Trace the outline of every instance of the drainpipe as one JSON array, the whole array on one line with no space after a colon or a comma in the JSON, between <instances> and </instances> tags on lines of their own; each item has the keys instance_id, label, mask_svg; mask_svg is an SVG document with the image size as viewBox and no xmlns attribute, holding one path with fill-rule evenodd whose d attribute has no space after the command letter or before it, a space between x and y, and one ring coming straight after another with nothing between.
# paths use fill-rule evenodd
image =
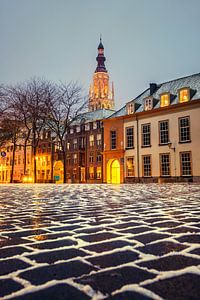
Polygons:
<instances>
[{"instance_id":1,"label":"drainpipe","mask_svg":"<svg viewBox=\"0 0 200 300\"><path fill-rule=\"evenodd\" d=\"M138 182L140 182L140 176L139 161L139 134L138 119L136 114L136 120L137 134L137 170L138 178Z\"/></svg>"}]
</instances>

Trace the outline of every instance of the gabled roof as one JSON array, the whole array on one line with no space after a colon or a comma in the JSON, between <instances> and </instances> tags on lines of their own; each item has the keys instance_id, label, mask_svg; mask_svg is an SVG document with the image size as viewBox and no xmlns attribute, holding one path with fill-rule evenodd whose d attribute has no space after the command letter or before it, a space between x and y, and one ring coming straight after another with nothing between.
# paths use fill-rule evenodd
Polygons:
<instances>
[{"instance_id":1,"label":"gabled roof","mask_svg":"<svg viewBox=\"0 0 200 300\"><path fill-rule=\"evenodd\" d=\"M136 108L136 112L140 112L144 110L144 99L148 97L151 97L157 101L156 106L155 104L154 109L160 107L160 94L165 93L170 93L171 97L171 101L172 100L170 105L173 105L178 103L178 95L179 89L186 87L189 87L191 91L191 96L190 100L192 101L196 100L200 100L200 73L197 73L192 75L165 82L158 85L157 86L155 90L151 95L150 92L150 87L148 88L135 98L128 102L127 104L132 102L138 104ZM126 105L119 110L114 113L110 116L107 118L113 118L115 117L127 115Z\"/></svg>"},{"instance_id":2,"label":"gabled roof","mask_svg":"<svg viewBox=\"0 0 200 300\"><path fill-rule=\"evenodd\" d=\"M179 89L186 87L189 87L191 90L191 99L189 100L195 100L200 99L200 73L196 74L194 74L189 76L177 79L163 83L162 83L153 95L153 98L160 100L160 94L165 93L163 92L168 92L171 94L172 98L172 100L171 105L179 103L178 102L178 93ZM155 107L156 108L160 107L160 103L159 101Z\"/></svg>"},{"instance_id":3,"label":"gabled roof","mask_svg":"<svg viewBox=\"0 0 200 300\"><path fill-rule=\"evenodd\" d=\"M73 125L77 125L84 121L85 122L89 122L93 121L100 120L104 119L108 117L112 114L113 114L114 110L103 109L99 109L94 111L88 112L81 114L75 122L73 122Z\"/></svg>"}]
</instances>

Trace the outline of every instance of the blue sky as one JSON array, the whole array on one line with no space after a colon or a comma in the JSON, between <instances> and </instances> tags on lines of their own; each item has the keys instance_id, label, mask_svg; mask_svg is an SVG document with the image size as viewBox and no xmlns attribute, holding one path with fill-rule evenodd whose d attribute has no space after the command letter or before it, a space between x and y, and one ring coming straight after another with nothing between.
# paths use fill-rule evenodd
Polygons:
<instances>
[{"instance_id":1,"label":"blue sky","mask_svg":"<svg viewBox=\"0 0 200 300\"><path fill-rule=\"evenodd\" d=\"M115 100L118 107L135 97L149 86L150 82L162 82L200 72L200 40L199 36L200 24L199 14L200 10L200 0L194 0L67 0L0 0L0 83L16 83L37 76L58 82L59 80L68 82L72 80L77 81L88 91L89 87L96 64L97 49L100 33L102 34L105 51L107 69L115 86Z\"/></svg>"}]
</instances>

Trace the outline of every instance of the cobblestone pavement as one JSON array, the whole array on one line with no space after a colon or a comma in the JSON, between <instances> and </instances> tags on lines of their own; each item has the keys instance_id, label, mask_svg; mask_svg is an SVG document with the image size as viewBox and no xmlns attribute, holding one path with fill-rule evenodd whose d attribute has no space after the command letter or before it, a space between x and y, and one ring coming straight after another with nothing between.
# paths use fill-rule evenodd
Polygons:
<instances>
[{"instance_id":1,"label":"cobblestone pavement","mask_svg":"<svg viewBox=\"0 0 200 300\"><path fill-rule=\"evenodd\" d=\"M63 299L67 300L86 299L144 300L151 299L200 299L200 186L196 185L173 184L163 185L136 185L29 185L0 185L0 299Z\"/></svg>"}]
</instances>

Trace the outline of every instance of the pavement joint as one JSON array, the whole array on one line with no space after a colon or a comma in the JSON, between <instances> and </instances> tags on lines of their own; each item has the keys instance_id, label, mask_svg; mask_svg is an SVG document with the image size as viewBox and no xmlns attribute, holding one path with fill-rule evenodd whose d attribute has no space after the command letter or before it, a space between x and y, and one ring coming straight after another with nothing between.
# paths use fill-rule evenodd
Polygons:
<instances>
[{"instance_id":1,"label":"pavement joint","mask_svg":"<svg viewBox=\"0 0 200 300\"><path fill-rule=\"evenodd\" d=\"M155 184L143 185L139 184L115 186L101 185L87 185L68 185L60 187L55 185L20 185L0 186L0 297L4 299L17 299L21 300L42 299L65 299L66 295L70 295L70 299L113 299L117 300L180 299L200 299L200 289L199 285L200 273L200 212L199 208L200 194L200 186L193 184L171 184L161 185Z\"/></svg>"}]
</instances>

